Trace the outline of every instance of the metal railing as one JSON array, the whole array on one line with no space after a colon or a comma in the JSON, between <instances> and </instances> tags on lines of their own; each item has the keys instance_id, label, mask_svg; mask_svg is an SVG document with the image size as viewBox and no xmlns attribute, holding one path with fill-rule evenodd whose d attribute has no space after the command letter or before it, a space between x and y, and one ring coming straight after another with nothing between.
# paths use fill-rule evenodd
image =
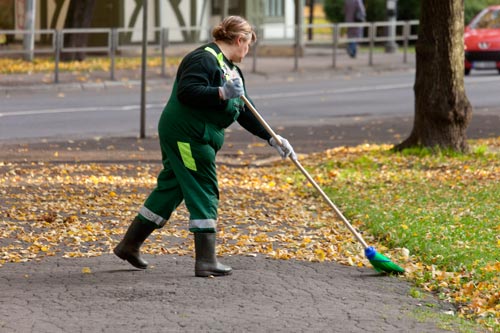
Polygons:
<instances>
[{"instance_id":1,"label":"metal railing","mask_svg":"<svg viewBox=\"0 0 500 333\"><path fill-rule=\"evenodd\" d=\"M341 46L350 42L355 42L368 45L368 65L372 66L374 62L374 51L376 44L392 41L402 43L403 47L403 63L407 62L409 42L417 40L418 21L398 21L393 22L338 23L332 24L292 26L283 26L284 31L294 31L293 38L279 39L267 38L262 29L258 29L259 33L259 39L253 50L252 72L256 72L258 63L258 50L260 46L278 44L292 46L294 57L294 70L299 70L299 59L303 53L304 48L321 46L331 48L332 58L332 67L336 69L338 51ZM39 39L44 35L46 40L51 40L50 44L37 43L32 54L54 55L54 82L59 84L61 54L71 52L96 52L105 54L110 58L109 79L115 80L116 59L118 52L133 51L141 51L141 41L131 42L133 34L142 35L142 30L130 28L91 28L93 29L34 30L34 37ZM168 37L174 33L184 33L184 37L189 35L193 40L188 43L202 43L211 38L210 27L187 27L183 28L152 28L149 34L154 36L153 40L147 43L148 55L154 55L153 49L161 58L161 76L166 77L166 55L168 47L173 44ZM105 36L106 44L101 46L72 47L64 44L64 37L70 34L100 34ZM0 48L0 56L23 55L29 51L22 49ZM349 38L343 33L347 28L358 27L364 32L361 38ZM0 34L9 35L20 35L33 33L32 31L22 30L0 30ZM300 38L306 35L308 29L317 29L327 31L322 33L314 33L315 39L311 41ZM386 33L388 28L395 27L396 34L391 36ZM208 37L201 39L202 32L205 32Z\"/></svg>"},{"instance_id":2,"label":"metal railing","mask_svg":"<svg viewBox=\"0 0 500 333\"><path fill-rule=\"evenodd\" d=\"M392 42L401 42L403 50L403 56L402 63L408 63L409 43L418 39L417 31L419 23L418 19L410 21L402 21L392 22L388 21L374 22L350 23L323 24L317 25L304 25L302 36L307 34L308 29L322 29L328 31L322 34L314 33L315 39L312 41L301 41L296 38L288 40L290 46L295 47L294 60L294 70L298 70L299 64L301 44L304 48L317 46L331 47L332 61L332 67L336 69L338 52L341 46L351 42L355 42L368 45L368 66L374 66L374 51L377 44ZM357 28L362 29L362 37L350 38L344 33L348 28ZM391 36L386 33L388 29L394 26L395 30L395 34ZM259 45L266 43L266 38ZM287 41L280 40L281 45ZM299 31L296 26L294 31ZM256 64L252 70L256 70ZM298 33L294 36L301 36Z\"/></svg>"},{"instance_id":3,"label":"metal railing","mask_svg":"<svg viewBox=\"0 0 500 333\"><path fill-rule=\"evenodd\" d=\"M90 29L74 29L52 30L48 29L42 30L35 30L34 34L37 38L47 34L51 41L51 45L38 44L32 52L35 54L53 55L54 59L54 83L59 83L60 63L62 53L77 52L95 52L107 54L110 59L110 80L115 80L116 55L118 51L133 50L140 50L142 44L138 43L125 45L120 44L120 34L141 32L140 30L129 28L94 28ZM105 35L107 41L104 46L96 46L74 47L64 45L64 36L70 34L101 34ZM148 48L160 50L162 62L161 63L161 74L165 77L166 69L166 48L168 44L168 28L157 28L152 30L152 33L159 34L159 39L155 42L148 42ZM0 56L5 55L23 55L30 51L19 49L0 49ZM0 30L0 34L11 35L27 34L32 32L24 30Z\"/></svg>"}]
</instances>

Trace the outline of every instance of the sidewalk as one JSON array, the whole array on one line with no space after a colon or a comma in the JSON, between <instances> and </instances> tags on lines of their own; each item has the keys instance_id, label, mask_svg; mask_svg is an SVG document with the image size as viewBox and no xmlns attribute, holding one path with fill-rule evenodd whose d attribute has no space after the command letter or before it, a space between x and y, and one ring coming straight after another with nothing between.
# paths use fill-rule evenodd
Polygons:
<instances>
[{"instance_id":1,"label":"sidewalk","mask_svg":"<svg viewBox=\"0 0 500 333\"><path fill-rule=\"evenodd\" d=\"M362 72L376 72L392 70L414 70L415 64L415 54L407 54L407 63L404 63L402 51L390 54L382 53L374 53L372 57L373 66L369 66L369 56L367 52L361 51L356 59L351 59L343 49L337 50L336 65L334 69L331 48L306 48L304 56L298 58L297 69L295 69L295 58L291 56L272 57L268 56L259 56L255 61L250 53L240 66L244 73L246 80L279 80L297 78L334 77L338 75L354 74ZM115 70L115 80L110 80L110 73L106 71L97 71L90 73L68 72L59 72L59 84L54 84L54 72L41 73L0 75L0 94L5 93L18 92L34 90L55 90L59 91L85 89L103 89L115 87L140 85L141 74L139 69L133 70ZM166 77L162 77L160 68L147 68L147 85L154 85L171 84L176 72L176 67L168 67L166 71ZM168 50L168 54L181 56L190 50L182 48Z\"/></svg>"},{"instance_id":2,"label":"sidewalk","mask_svg":"<svg viewBox=\"0 0 500 333\"><path fill-rule=\"evenodd\" d=\"M234 332L446 332L458 330L456 324L443 328L446 324L440 316L454 310L450 305L440 302L432 295L423 293L419 299L410 297L413 286L402 278L380 275L370 268L356 268L329 262L320 263L266 259L263 255L249 256L226 256L220 260L234 268L233 276L206 279L194 277L194 259L190 256L158 255L145 255L151 266L145 271L136 270L110 253L95 257L66 259L59 256L45 257L39 261L3 265L0 269L0 332ZM262 80L303 78L312 79L318 75L334 75L354 74L358 71L412 70L412 64L400 65L395 57L375 58L375 66L367 67L367 55L361 54L358 60L342 59L337 70L327 69L332 59L327 55L312 55L300 60L299 71L293 72L293 58L263 58L258 60L259 73L249 73L252 64L249 58L242 66L248 79ZM120 164L120 158L141 155L145 158L135 163L146 163L159 158L156 138L138 147L137 141L130 139L113 139L113 145L120 153L106 151L110 139L102 140L101 146L82 149L83 162L77 159L80 152L72 149L72 155L65 155L62 160L77 163L87 163L97 156L97 163ZM60 85L39 82L44 76L33 75L22 77L0 78L0 92L12 93L34 89L91 89L140 83L135 77L126 81L72 82L70 73ZM42 158L57 164L62 156L54 153L62 150L56 145L41 145L43 151L38 155L36 148L28 161L13 162L13 168L23 168L24 163L38 162ZM149 77L148 84L167 84L172 78ZM15 79L17 83L8 82Z\"/></svg>"},{"instance_id":3,"label":"sidewalk","mask_svg":"<svg viewBox=\"0 0 500 333\"><path fill-rule=\"evenodd\" d=\"M42 261L6 265L0 269L0 331L8 333L13 332L211 332L385 332L393 333L410 332L447 332L436 315L449 310L430 296L417 299L409 297L411 286L399 278L375 275L373 270L342 266L334 263L315 263L266 259L262 256L252 257L234 256L221 259L235 269L232 276L217 278L195 278L193 272L194 260L188 256L176 257L171 255L145 256L153 266L144 271L135 270L112 255L104 255L99 257L74 259L48 258Z\"/></svg>"}]
</instances>

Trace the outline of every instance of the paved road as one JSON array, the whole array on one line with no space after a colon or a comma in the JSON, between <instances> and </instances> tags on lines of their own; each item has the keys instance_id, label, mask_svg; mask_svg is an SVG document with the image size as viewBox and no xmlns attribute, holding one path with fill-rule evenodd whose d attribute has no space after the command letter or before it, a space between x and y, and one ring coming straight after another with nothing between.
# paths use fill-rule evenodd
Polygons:
<instances>
[{"instance_id":1,"label":"paved road","mask_svg":"<svg viewBox=\"0 0 500 333\"><path fill-rule=\"evenodd\" d=\"M400 121L411 121L414 110L413 86L414 82L414 70L406 68L398 71L378 72L352 72L348 74L335 72L319 73L297 73L286 76L264 77L253 74L249 74L247 86L260 111L272 126L287 126L310 127L350 125L377 120L387 121L396 117ZM139 85L118 85L102 89L98 86L91 89L60 91L56 89L32 90L17 90L5 95L0 95L0 140L19 140L44 137L70 139L115 136L133 136L139 134ZM467 93L475 109L476 121L490 124L495 117L500 118L500 108L498 104L497 93L500 89L500 75L487 72L465 78ZM147 135L155 134L158 119L171 89L171 80L151 82L147 98Z\"/></svg>"}]
</instances>

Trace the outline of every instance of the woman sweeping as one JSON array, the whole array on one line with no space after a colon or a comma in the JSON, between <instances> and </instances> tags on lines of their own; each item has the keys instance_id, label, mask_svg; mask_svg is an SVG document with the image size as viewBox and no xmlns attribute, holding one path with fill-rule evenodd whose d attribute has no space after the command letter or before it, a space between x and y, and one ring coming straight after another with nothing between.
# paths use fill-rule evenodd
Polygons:
<instances>
[{"instance_id":1,"label":"woman sweeping","mask_svg":"<svg viewBox=\"0 0 500 333\"><path fill-rule=\"evenodd\" d=\"M240 96L246 95L243 74L235 64L241 62L248 52L250 45L256 41L256 35L249 23L240 16L231 16L224 19L212 32L214 42L202 46L189 53L182 61L179 67L169 100L160 118L158 127L163 167L157 179L157 186L148 197L129 227L122 241L115 247L114 252L118 257L141 269L146 269L148 264L140 255L140 247L149 235L156 229L163 227L179 204L184 200L190 215L189 230L194 233L195 249L195 275L202 277L228 275L232 273L232 268L216 261L216 228L219 193L216 171L215 157L224 142L224 129L236 121L249 132L269 142L283 158L295 155L293 148L286 139L281 138L282 146L278 145L241 101Z\"/></svg>"}]
</instances>

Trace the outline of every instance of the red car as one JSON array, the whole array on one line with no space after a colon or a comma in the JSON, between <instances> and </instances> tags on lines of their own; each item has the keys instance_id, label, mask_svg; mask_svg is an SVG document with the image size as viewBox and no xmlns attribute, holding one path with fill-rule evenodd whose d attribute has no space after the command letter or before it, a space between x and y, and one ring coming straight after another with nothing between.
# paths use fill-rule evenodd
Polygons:
<instances>
[{"instance_id":1,"label":"red car","mask_svg":"<svg viewBox=\"0 0 500 333\"><path fill-rule=\"evenodd\" d=\"M472 69L476 70L489 69L497 69L500 75L500 5L495 5L482 10L470 23L465 29L464 39L465 45L465 74L468 75Z\"/></svg>"}]
</instances>

